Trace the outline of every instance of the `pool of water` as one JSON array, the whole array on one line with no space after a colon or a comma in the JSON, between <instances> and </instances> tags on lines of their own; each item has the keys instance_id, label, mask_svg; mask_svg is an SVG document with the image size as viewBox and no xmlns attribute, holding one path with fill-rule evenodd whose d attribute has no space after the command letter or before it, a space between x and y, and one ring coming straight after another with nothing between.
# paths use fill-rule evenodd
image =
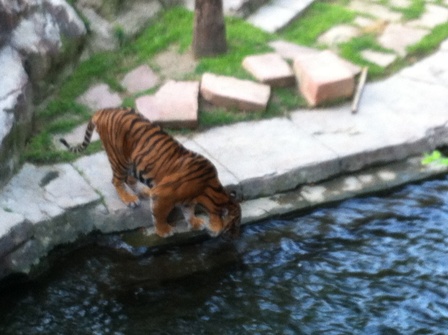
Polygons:
<instances>
[{"instance_id":1,"label":"pool of water","mask_svg":"<svg viewBox=\"0 0 448 335\"><path fill-rule=\"evenodd\" d=\"M374 196L346 201L334 207L319 209L291 220L274 220L244 227L241 238L234 242L226 242L218 239L160 250L140 248L131 249L116 240L107 242L116 247L95 245L81 249L61 259L47 276L29 285L2 293L0 308L0 334L294 334L446 334L448 328L448 178L407 187L387 196Z\"/></svg>"}]
</instances>

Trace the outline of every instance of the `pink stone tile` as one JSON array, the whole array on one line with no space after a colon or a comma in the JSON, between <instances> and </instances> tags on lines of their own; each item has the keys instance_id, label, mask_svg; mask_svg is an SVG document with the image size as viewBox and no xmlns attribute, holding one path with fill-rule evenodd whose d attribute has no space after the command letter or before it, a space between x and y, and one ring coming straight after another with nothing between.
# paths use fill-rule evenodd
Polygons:
<instances>
[{"instance_id":1,"label":"pink stone tile","mask_svg":"<svg viewBox=\"0 0 448 335\"><path fill-rule=\"evenodd\" d=\"M141 92L152 88L159 84L160 79L158 75L152 71L152 69L147 65L142 65L126 74L121 83L122 86L127 89L128 92L133 93Z\"/></svg>"},{"instance_id":2,"label":"pink stone tile","mask_svg":"<svg viewBox=\"0 0 448 335\"><path fill-rule=\"evenodd\" d=\"M136 107L139 112L151 121L157 123L174 128L193 128L197 126L198 118L198 108L199 82L192 81L188 82L169 81L160 88L155 95L148 95L140 97L136 99Z\"/></svg>"},{"instance_id":3,"label":"pink stone tile","mask_svg":"<svg viewBox=\"0 0 448 335\"><path fill-rule=\"evenodd\" d=\"M220 76L209 73L205 73L202 77L200 92L203 98L216 106L231 108L235 108L246 111L260 111L265 110L270 96L270 87L266 85L246 80L241 80L236 78L224 76Z\"/></svg>"},{"instance_id":4,"label":"pink stone tile","mask_svg":"<svg viewBox=\"0 0 448 335\"><path fill-rule=\"evenodd\" d=\"M289 64L279 55L275 53L267 53L269 54L255 55L245 57L242 63L243 67L259 81L270 86L281 87L293 86L295 83L295 76Z\"/></svg>"},{"instance_id":5,"label":"pink stone tile","mask_svg":"<svg viewBox=\"0 0 448 335\"><path fill-rule=\"evenodd\" d=\"M311 48L285 41L280 40L274 41L269 43L269 46L274 49L274 51L282 57L286 59L293 60L298 57L300 57L318 54L320 51L316 49Z\"/></svg>"},{"instance_id":6,"label":"pink stone tile","mask_svg":"<svg viewBox=\"0 0 448 335\"><path fill-rule=\"evenodd\" d=\"M355 86L354 73L344 65L338 57L331 53L325 51L313 57L298 58L294 63L294 70L298 79L300 91L311 106L315 106L327 101L348 97L352 96Z\"/></svg>"},{"instance_id":7,"label":"pink stone tile","mask_svg":"<svg viewBox=\"0 0 448 335\"><path fill-rule=\"evenodd\" d=\"M78 102L94 110L105 108L113 107L117 107L122 104L122 100L119 94L111 91L107 84L97 84L92 86L83 94L77 99Z\"/></svg>"}]
</instances>

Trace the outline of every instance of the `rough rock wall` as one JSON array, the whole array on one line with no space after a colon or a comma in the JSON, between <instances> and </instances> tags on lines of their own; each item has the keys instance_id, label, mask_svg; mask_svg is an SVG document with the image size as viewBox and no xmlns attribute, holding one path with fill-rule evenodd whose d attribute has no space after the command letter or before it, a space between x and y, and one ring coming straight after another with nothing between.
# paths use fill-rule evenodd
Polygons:
<instances>
[{"instance_id":1,"label":"rough rock wall","mask_svg":"<svg viewBox=\"0 0 448 335\"><path fill-rule=\"evenodd\" d=\"M87 32L84 24L73 8L63 0L0 0L0 187L8 180L18 166L20 153L31 133L34 107L34 103L41 100L51 91L52 85L66 67L78 58L79 51L83 44Z\"/></svg>"}]
</instances>

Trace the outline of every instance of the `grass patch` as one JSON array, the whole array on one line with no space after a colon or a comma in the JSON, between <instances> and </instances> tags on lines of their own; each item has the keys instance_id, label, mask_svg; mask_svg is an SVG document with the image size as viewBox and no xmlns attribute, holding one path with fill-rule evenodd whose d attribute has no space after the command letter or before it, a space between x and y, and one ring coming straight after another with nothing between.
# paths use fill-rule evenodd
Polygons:
<instances>
[{"instance_id":1,"label":"grass patch","mask_svg":"<svg viewBox=\"0 0 448 335\"><path fill-rule=\"evenodd\" d=\"M392 8L395 10L399 12L403 13L403 19L407 21L417 19L424 13L425 9L425 5L426 1L424 0L412 0L412 2L410 6L403 8Z\"/></svg>"},{"instance_id":2,"label":"grass patch","mask_svg":"<svg viewBox=\"0 0 448 335\"><path fill-rule=\"evenodd\" d=\"M416 57L420 58L427 55L439 46L441 42L448 38L448 22L437 26L427 35L418 43L408 48L408 53L409 51L408 57Z\"/></svg>"},{"instance_id":3,"label":"grass patch","mask_svg":"<svg viewBox=\"0 0 448 335\"><path fill-rule=\"evenodd\" d=\"M356 16L354 12L347 9L341 5L330 2L315 2L307 11L305 15L299 20L295 21L279 34L280 36L292 42L309 46L315 46L317 38L323 33L336 25L347 23L351 23Z\"/></svg>"}]
</instances>

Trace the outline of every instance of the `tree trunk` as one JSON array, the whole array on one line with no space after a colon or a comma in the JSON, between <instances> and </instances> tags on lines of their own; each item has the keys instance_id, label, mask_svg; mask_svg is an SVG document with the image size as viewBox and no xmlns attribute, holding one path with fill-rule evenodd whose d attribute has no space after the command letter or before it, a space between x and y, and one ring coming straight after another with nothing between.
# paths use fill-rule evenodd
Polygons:
<instances>
[{"instance_id":1,"label":"tree trunk","mask_svg":"<svg viewBox=\"0 0 448 335\"><path fill-rule=\"evenodd\" d=\"M225 24L224 20L222 0L195 0L195 11L193 39L193 47L194 57L199 58L205 56L213 56L227 52L226 33Z\"/></svg>"}]
</instances>

